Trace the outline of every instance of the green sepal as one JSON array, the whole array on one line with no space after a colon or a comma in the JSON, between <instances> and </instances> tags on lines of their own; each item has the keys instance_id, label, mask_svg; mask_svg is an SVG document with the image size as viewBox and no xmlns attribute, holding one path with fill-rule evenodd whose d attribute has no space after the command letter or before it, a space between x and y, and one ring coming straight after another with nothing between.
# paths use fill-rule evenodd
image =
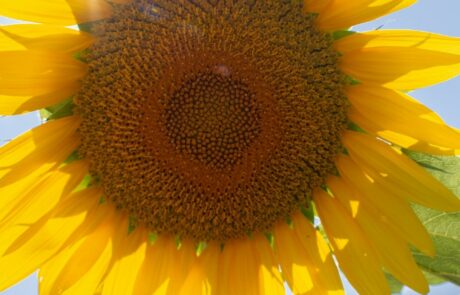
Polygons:
<instances>
[{"instance_id":1,"label":"green sepal","mask_svg":"<svg viewBox=\"0 0 460 295\"><path fill-rule=\"evenodd\" d=\"M128 234L130 234L136 229L137 225L137 221L136 217L132 216L129 216L128 225Z\"/></svg>"},{"instance_id":2,"label":"green sepal","mask_svg":"<svg viewBox=\"0 0 460 295\"><path fill-rule=\"evenodd\" d=\"M352 86L361 84L362 83L358 80L350 76L345 76L343 82L347 85L348 85Z\"/></svg>"},{"instance_id":3,"label":"green sepal","mask_svg":"<svg viewBox=\"0 0 460 295\"><path fill-rule=\"evenodd\" d=\"M314 217L315 219L314 209L312 204L309 205L311 206L306 207L302 207L301 210L302 214L313 224L314 224Z\"/></svg>"},{"instance_id":4,"label":"green sepal","mask_svg":"<svg viewBox=\"0 0 460 295\"><path fill-rule=\"evenodd\" d=\"M148 240L149 244L153 245L157 240L158 239L158 235L156 233L150 232L148 234Z\"/></svg>"},{"instance_id":5,"label":"green sepal","mask_svg":"<svg viewBox=\"0 0 460 295\"><path fill-rule=\"evenodd\" d=\"M331 35L334 40L338 40L351 35L356 34L356 32L355 31L345 30L340 30L332 33Z\"/></svg>"},{"instance_id":6,"label":"green sepal","mask_svg":"<svg viewBox=\"0 0 460 295\"><path fill-rule=\"evenodd\" d=\"M77 186L75 190L77 191L82 190L87 188L91 185L92 181L92 178L90 174L86 174L88 175L85 175L79 185Z\"/></svg>"},{"instance_id":7,"label":"green sepal","mask_svg":"<svg viewBox=\"0 0 460 295\"><path fill-rule=\"evenodd\" d=\"M196 256L200 256L207 247L209 245L204 241L200 242L196 245L196 251L195 249Z\"/></svg>"},{"instance_id":8,"label":"green sepal","mask_svg":"<svg viewBox=\"0 0 460 295\"><path fill-rule=\"evenodd\" d=\"M351 121L349 121L347 127L348 130L350 130L362 133L366 133L366 131L360 127L360 126L355 123Z\"/></svg>"},{"instance_id":9,"label":"green sepal","mask_svg":"<svg viewBox=\"0 0 460 295\"><path fill-rule=\"evenodd\" d=\"M86 50L79 51L74 54L74 58L82 62L87 63L88 61L87 56L89 51L88 49L84 49Z\"/></svg>"},{"instance_id":10,"label":"green sepal","mask_svg":"<svg viewBox=\"0 0 460 295\"><path fill-rule=\"evenodd\" d=\"M287 224L289 228L293 229L294 227L294 225L292 219L290 217L286 217L286 219L285 219Z\"/></svg>"},{"instance_id":11,"label":"green sepal","mask_svg":"<svg viewBox=\"0 0 460 295\"><path fill-rule=\"evenodd\" d=\"M180 236L178 234L175 238L175 242L177 250L179 250L180 249L182 245L182 241Z\"/></svg>"},{"instance_id":12,"label":"green sepal","mask_svg":"<svg viewBox=\"0 0 460 295\"><path fill-rule=\"evenodd\" d=\"M78 24L78 28L81 32L82 31L89 33L92 33L95 22L88 22L84 23Z\"/></svg>"},{"instance_id":13,"label":"green sepal","mask_svg":"<svg viewBox=\"0 0 460 295\"><path fill-rule=\"evenodd\" d=\"M45 109L51 114L46 118L48 121L65 117L72 115L73 115L73 109L74 107L73 100L70 98L54 106Z\"/></svg>"},{"instance_id":14,"label":"green sepal","mask_svg":"<svg viewBox=\"0 0 460 295\"><path fill-rule=\"evenodd\" d=\"M76 151L75 149L64 162L65 164L69 164L75 161L80 160L82 159L78 153L77 149Z\"/></svg>"},{"instance_id":15,"label":"green sepal","mask_svg":"<svg viewBox=\"0 0 460 295\"><path fill-rule=\"evenodd\" d=\"M275 239L274 235L271 233L265 233L264 235L268 241L271 248L274 249L274 245Z\"/></svg>"}]
</instances>

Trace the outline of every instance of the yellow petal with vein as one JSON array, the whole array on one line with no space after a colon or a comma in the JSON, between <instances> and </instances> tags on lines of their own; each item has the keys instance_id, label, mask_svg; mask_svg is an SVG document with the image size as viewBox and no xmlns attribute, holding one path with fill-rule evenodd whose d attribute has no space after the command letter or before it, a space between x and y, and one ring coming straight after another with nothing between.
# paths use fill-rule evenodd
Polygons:
<instances>
[{"instance_id":1,"label":"yellow petal with vein","mask_svg":"<svg viewBox=\"0 0 460 295\"><path fill-rule=\"evenodd\" d=\"M86 64L74 59L71 54L55 52L31 51L0 51L0 94L10 96L36 96L45 94L68 87L74 87L78 82L86 73Z\"/></svg>"},{"instance_id":2,"label":"yellow petal with vein","mask_svg":"<svg viewBox=\"0 0 460 295\"><path fill-rule=\"evenodd\" d=\"M93 215L101 215L101 209L95 210L98 203L98 198L81 198L80 193L75 193L73 197L67 199L58 206L50 218L46 218L34 224L18 238L10 244L4 255L0 259L0 270L3 275L0 278L0 290L3 290L14 284L34 271L38 268L45 262L56 254L59 250L67 245L72 244L77 238L85 233L96 224L98 219ZM85 221L88 216L88 222Z\"/></svg>"},{"instance_id":3,"label":"yellow petal with vein","mask_svg":"<svg viewBox=\"0 0 460 295\"><path fill-rule=\"evenodd\" d=\"M122 227L117 230L114 242L115 253L112 259L113 263L104 281L104 285L102 290L102 294L118 295L133 294L133 291L137 274L140 269L145 257L145 252L147 244L147 231L143 228L140 227L135 229L132 233L128 234L128 227L124 228Z\"/></svg>"},{"instance_id":4,"label":"yellow petal with vein","mask_svg":"<svg viewBox=\"0 0 460 295\"><path fill-rule=\"evenodd\" d=\"M259 295L271 294L274 295L282 295L286 294L283 284L284 282L281 276L278 263L275 258L273 249L271 248L267 238L259 234L253 238L252 243L254 250L258 257L259 263L259 277L258 275L259 283Z\"/></svg>"},{"instance_id":5,"label":"yellow petal with vein","mask_svg":"<svg viewBox=\"0 0 460 295\"><path fill-rule=\"evenodd\" d=\"M106 273L111 261L113 252L113 246L112 239L118 223L110 217L107 220L103 221L98 229L86 237L78 247L75 252L66 262L59 274L59 276L53 285L49 295L58 294L65 290L65 295L93 294ZM40 282L40 291L44 290L44 286ZM44 277L47 274L43 271Z\"/></svg>"},{"instance_id":6,"label":"yellow petal with vein","mask_svg":"<svg viewBox=\"0 0 460 295\"><path fill-rule=\"evenodd\" d=\"M356 290L361 294L389 294L390 290L378 260L378 257L362 230L356 222L356 220L350 216L337 200L322 191L319 190L315 192L314 199L319 216L331 244L334 250L334 253L339 263L340 267Z\"/></svg>"},{"instance_id":7,"label":"yellow petal with vein","mask_svg":"<svg viewBox=\"0 0 460 295\"><path fill-rule=\"evenodd\" d=\"M43 295L62 294L62 290L60 293L51 293L50 289L51 289L53 283L55 283L61 272L64 265L81 245L84 240L82 239L68 247L60 251L53 257L43 265L41 265L38 272L39 294Z\"/></svg>"},{"instance_id":8,"label":"yellow petal with vein","mask_svg":"<svg viewBox=\"0 0 460 295\"><path fill-rule=\"evenodd\" d=\"M254 250L251 245L252 241L247 238L237 240L233 240L225 244L221 257L218 274L219 290L218 295L227 295L238 294L245 295L260 294L259 282L255 279L258 277L258 262L255 255Z\"/></svg>"},{"instance_id":9,"label":"yellow petal with vein","mask_svg":"<svg viewBox=\"0 0 460 295\"><path fill-rule=\"evenodd\" d=\"M11 227L7 229L0 233L0 237L4 242L0 243L0 256L1 258L9 247L11 242L14 241L20 237L29 227L29 225L20 225L12 227Z\"/></svg>"},{"instance_id":10,"label":"yellow petal with vein","mask_svg":"<svg viewBox=\"0 0 460 295\"><path fill-rule=\"evenodd\" d=\"M70 53L82 50L90 46L93 41L93 37L89 34L85 32L74 30L68 28L50 25L32 24L21 24L17 25L0 26L0 47L2 51L11 51L32 50L68 52Z\"/></svg>"},{"instance_id":11,"label":"yellow petal with vein","mask_svg":"<svg viewBox=\"0 0 460 295\"><path fill-rule=\"evenodd\" d=\"M174 273L177 268L181 267L179 260L177 247L173 238L168 236L160 236L153 245L147 245L146 253L144 261L138 272L134 288L133 294L146 295L154 294L157 295L163 295L168 294L168 289L170 293L173 288L177 288L177 286L172 286L171 282L173 279Z\"/></svg>"},{"instance_id":12,"label":"yellow petal with vein","mask_svg":"<svg viewBox=\"0 0 460 295\"><path fill-rule=\"evenodd\" d=\"M134 294L155 294L153 295L176 294L180 290L186 281L190 271L196 259L195 248L194 244L190 241L184 241L178 250L174 238L167 236L160 236L153 246L148 244L147 249L146 258L138 273L134 288Z\"/></svg>"},{"instance_id":13,"label":"yellow petal with vein","mask_svg":"<svg viewBox=\"0 0 460 295\"><path fill-rule=\"evenodd\" d=\"M34 179L60 164L75 150L79 142L76 130L81 122L78 117L72 116L46 123L26 132L0 148L0 195L11 195L15 189L11 186L18 186L22 188L21 184L27 183L27 180Z\"/></svg>"},{"instance_id":14,"label":"yellow petal with vein","mask_svg":"<svg viewBox=\"0 0 460 295\"><path fill-rule=\"evenodd\" d=\"M203 294L201 295L210 294L217 294L217 268L219 259L220 251L219 245L215 243L211 243L198 258L194 258L189 271L180 289L179 294L185 295L192 294Z\"/></svg>"},{"instance_id":15,"label":"yellow petal with vein","mask_svg":"<svg viewBox=\"0 0 460 295\"><path fill-rule=\"evenodd\" d=\"M321 30L330 31L347 28L354 25L372 20L396 11L408 7L417 1L415 0L355 0L351 1L347 0L330 0L327 6L321 10L317 20L317 24Z\"/></svg>"},{"instance_id":16,"label":"yellow petal with vein","mask_svg":"<svg viewBox=\"0 0 460 295\"><path fill-rule=\"evenodd\" d=\"M338 271L330 250L329 246L323 238L322 234L318 231L314 229L313 225L305 219L306 218L299 213L292 217L297 235L305 250L311 262L310 268L310 272L315 279L315 283L319 285L324 294L344 294L342 283L338 273Z\"/></svg>"},{"instance_id":17,"label":"yellow petal with vein","mask_svg":"<svg viewBox=\"0 0 460 295\"><path fill-rule=\"evenodd\" d=\"M337 159L336 164L342 179L354 190L364 197L375 208L379 210L380 214L386 218L393 229L403 238L428 255L433 256L435 251L432 241L426 230L410 207L406 200L397 197L383 185L369 175L349 157L340 155Z\"/></svg>"},{"instance_id":18,"label":"yellow petal with vein","mask_svg":"<svg viewBox=\"0 0 460 295\"><path fill-rule=\"evenodd\" d=\"M36 153L43 153L44 155L55 154L59 149L57 148L62 142L75 133L80 121L78 117L71 116L57 120L50 121L44 124L38 126L24 133L0 148L0 170L7 169L11 169L12 167L29 158L30 155ZM49 161L50 160L44 157L43 162ZM52 153L48 151L52 149Z\"/></svg>"},{"instance_id":19,"label":"yellow petal with vein","mask_svg":"<svg viewBox=\"0 0 460 295\"><path fill-rule=\"evenodd\" d=\"M46 173L57 168L71 153L77 147L79 140L75 133L79 123L78 119L74 117L68 117L66 118L49 122L39 126L27 132L0 148L0 208L4 208L16 200L31 187L45 179Z\"/></svg>"},{"instance_id":20,"label":"yellow petal with vein","mask_svg":"<svg viewBox=\"0 0 460 295\"><path fill-rule=\"evenodd\" d=\"M387 187L395 195L405 198L409 201L418 203L424 206L443 211L460 211L460 200L453 193L416 163L400 152L392 148L387 144L381 142L370 136L354 132L346 132L342 139L352 158L370 173L374 173L374 177L380 178L385 182Z\"/></svg>"},{"instance_id":21,"label":"yellow petal with vein","mask_svg":"<svg viewBox=\"0 0 460 295\"><path fill-rule=\"evenodd\" d=\"M368 32L353 34L338 40L334 42L334 47L343 54L364 48L400 47L405 47L436 51L446 53L457 55L460 55L460 38L452 37L428 32L409 30L375 30Z\"/></svg>"},{"instance_id":22,"label":"yellow petal with vein","mask_svg":"<svg viewBox=\"0 0 460 295\"><path fill-rule=\"evenodd\" d=\"M37 184L33 186L23 194L16 198L6 206L0 207L0 231L13 225L26 224L30 224L34 223L49 212L61 201L69 195L71 191L75 189L82 180L84 176L88 173L88 165L83 161L78 161L55 171L50 173L47 177Z\"/></svg>"},{"instance_id":23,"label":"yellow petal with vein","mask_svg":"<svg viewBox=\"0 0 460 295\"><path fill-rule=\"evenodd\" d=\"M355 193L338 177L332 176L327 179L327 184L336 198L348 212L348 214L354 218L366 234L374 248L383 266L397 278L401 282L420 293L427 293L429 290L427 281L415 262L404 239L401 238L388 224L387 220L374 208L367 203L365 199Z\"/></svg>"},{"instance_id":24,"label":"yellow petal with vein","mask_svg":"<svg viewBox=\"0 0 460 295\"><path fill-rule=\"evenodd\" d=\"M76 84L60 89L56 90L52 92L36 96L32 95L20 96L0 95L0 115L14 115L37 110L51 106L56 104L70 97L76 93L80 87L80 83L74 83Z\"/></svg>"},{"instance_id":25,"label":"yellow petal with vein","mask_svg":"<svg viewBox=\"0 0 460 295\"><path fill-rule=\"evenodd\" d=\"M14 1L6 0L0 0L0 14L7 17L27 21L41 23L62 25L65 26L93 21L109 17L111 14L111 8L105 0L43 0L39 1L33 0L18 0Z\"/></svg>"},{"instance_id":26,"label":"yellow petal with vein","mask_svg":"<svg viewBox=\"0 0 460 295\"><path fill-rule=\"evenodd\" d=\"M328 246L319 233L314 230L312 225L307 223L303 216L297 214L292 217L294 228L291 229L287 224L283 223L278 224L275 228L275 245L276 254L282 270L284 277L295 294L344 294L339 276L331 253Z\"/></svg>"},{"instance_id":27,"label":"yellow petal with vein","mask_svg":"<svg viewBox=\"0 0 460 295\"><path fill-rule=\"evenodd\" d=\"M362 128L386 139L392 141L393 137L386 135L397 133L414 139L410 146L397 140L395 144L401 144L403 147L418 151L439 154L451 154L460 153L460 132L446 125L438 115L406 94L393 90L380 87L376 87L365 85L356 85L346 89L347 96L353 107L350 113L349 117Z\"/></svg>"},{"instance_id":28,"label":"yellow petal with vein","mask_svg":"<svg viewBox=\"0 0 460 295\"><path fill-rule=\"evenodd\" d=\"M435 34L431 35L425 34L424 40L422 33L416 33L412 37L407 30L405 36L402 32L392 34L400 36L391 36L392 33L382 33L379 30L369 34L365 33L358 33L347 37L335 43L336 49L343 54L340 59L340 67L345 73L366 84L379 85L398 90L409 90L429 86L454 77L460 73L460 53L458 49L460 45L460 38L452 38Z\"/></svg>"}]
</instances>

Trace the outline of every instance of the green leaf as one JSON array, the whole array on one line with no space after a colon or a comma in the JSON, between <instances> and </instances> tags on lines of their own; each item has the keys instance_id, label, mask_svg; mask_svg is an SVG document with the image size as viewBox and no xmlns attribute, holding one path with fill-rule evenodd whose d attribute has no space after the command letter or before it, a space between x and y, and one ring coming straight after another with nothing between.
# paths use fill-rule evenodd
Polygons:
<instances>
[{"instance_id":1,"label":"green leaf","mask_svg":"<svg viewBox=\"0 0 460 295\"><path fill-rule=\"evenodd\" d=\"M442 212L416 205L414 205L414 210L421 220L431 236L434 242L436 250L436 256L432 258L425 255L414 249L413 252L416 261L424 271L431 275L431 281L438 283L443 279L460 285L460 212L448 213ZM452 191L460 198L460 158L456 157L440 156L435 156L410 152L409 156L419 163L424 163L423 167L436 178Z\"/></svg>"},{"instance_id":2,"label":"green leaf","mask_svg":"<svg viewBox=\"0 0 460 295\"><path fill-rule=\"evenodd\" d=\"M399 294L404 286L402 283L401 283L390 274L386 273L385 274L386 278L392 294Z\"/></svg>"}]
</instances>

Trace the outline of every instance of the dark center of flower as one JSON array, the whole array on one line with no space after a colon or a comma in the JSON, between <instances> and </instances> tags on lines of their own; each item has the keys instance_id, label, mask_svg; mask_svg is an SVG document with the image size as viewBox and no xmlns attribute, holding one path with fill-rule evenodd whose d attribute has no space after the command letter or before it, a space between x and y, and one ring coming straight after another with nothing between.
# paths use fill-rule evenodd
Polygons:
<instances>
[{"instance_id":1,"label":"dark center of flower","mask_svg":"<svg viewBox=\"0 0 460 295\"><path fill-rule=\"evenodd\" d=\"M163 112L166 133L171 143L179 153L187 153L191 160L196 160L211 167L223 169L234 165L243 158L244 153L259 135L261 130L260 121L260 111L255 98L255 94L251 92L247 85L230 77L230 69L223 65L217 65L213 72L201 73L192 79L185 82L171 97L166 103Z\"/></svg>"},{"instance_id":2,"label":"dark center of flower","mask_svg":"<svg viewBox=\"0 0 460 295\"><path fill-rule=\"evenodd\" d=\"M302 206L307 206L312 190L323 184L326 176L334 171L334 158L341 149L340 134L346 122L347 103L342 92L342 77L336 66L336 53L331 47L331 40L315 28L313 16L303 14L300 1L210 1L134 0L130 4L115 6L114 16L96 26L97 41L88 54L89 72L75 101L83 121L80 130L82 141L80 153L91 162L91 174L99 180L108 199L157 233L166 233L197 240L213 240L224 241L251 233L269 231L275 222L287 218Z\"/></svg>"}]
</instances>

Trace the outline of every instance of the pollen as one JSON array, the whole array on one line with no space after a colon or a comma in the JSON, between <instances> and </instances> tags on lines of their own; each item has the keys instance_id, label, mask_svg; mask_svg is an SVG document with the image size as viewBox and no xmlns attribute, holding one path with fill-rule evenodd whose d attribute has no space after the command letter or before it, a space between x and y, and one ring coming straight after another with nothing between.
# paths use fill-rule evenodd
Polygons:
<instances>
[{"instance_id":1,"label":"pollen","mask_svg":"<svg viewBox=\"0 0 460 295\"><path fill-rule=\"evenodd\" d=\"M348 104L343 92L344 79L337 67L337 54L332 47L331 37L316 30L313 15L304 15L301 3L293 5L291 1L270 1L134 0L128 4L114 6L114 15L94 26L96 41L85 56L89 70L75 99L82 122L79 131L81 138L80 154L89 160L92 177L101 183L107 199L158 234L169 234L198 241L225 241L253 233L269 231L277 221L288 218L295 210L308 205L312 190L322 185L326 177L335 171L334 159L342 149L340 134L346 126Z\"/></svg>"}]
</instances>

